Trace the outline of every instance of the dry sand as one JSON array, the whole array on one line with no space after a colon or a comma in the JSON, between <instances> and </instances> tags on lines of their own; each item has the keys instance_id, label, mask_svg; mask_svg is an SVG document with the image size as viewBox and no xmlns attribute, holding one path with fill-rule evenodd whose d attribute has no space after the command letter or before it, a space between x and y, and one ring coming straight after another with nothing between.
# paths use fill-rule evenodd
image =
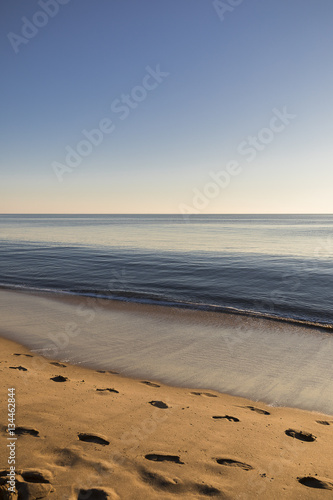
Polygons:
<instances>
[{"instance_id":1,"label":"dry sand","mask_svg":"<svg viewBox=\"0 0 333 500\"><path fill-rule=\"evenodd\" d=\"M333 416L295 409L270 407L264 404L211 391L169 387L157 382L131 379L109 372L99 372L46 359L13 342L0 339L1 401L0 478L0 498L39 499L69 499L96 500L111 499L202 499L206 498L237 499L333 499ZM7 496L6 475L8 470L7 393L9 387L16 388L16 483L19 495Z\"/></svg>"}]
</instances>

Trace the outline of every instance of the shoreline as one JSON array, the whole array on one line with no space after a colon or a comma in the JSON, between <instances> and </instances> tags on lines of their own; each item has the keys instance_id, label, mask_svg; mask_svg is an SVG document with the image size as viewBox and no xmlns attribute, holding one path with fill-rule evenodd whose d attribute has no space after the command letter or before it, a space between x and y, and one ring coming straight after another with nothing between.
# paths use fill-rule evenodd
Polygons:
<instances>
[{"instance_id":1,"label":"shoreline","mask_svg":"<svg viewBox=\"0 0 333 500\"><path fill-rule=\"evenodd\" d=\"M244 309L231 306L224 306L212 304L205 304L186 302L179 302L169 301L162 299L148 299L132 296L112 295L112 292L108 295L99 294L91 292L79 292L63 290L49 289L38 289L13 285L8 285L0 284L0 291L27 294L33 295L39 297L44 297L67 302L86 299L98 302L126 304L141 307L166 308L197 312L198 313L213 313L233 316L267 321L275 323L315 330L327 333L333 333L333 324L325 322L304 319L272 314Z\"/></svg>"},{"instance_id":2,"label":"shoreline","mask_svg":"<svg viewBox=\"0 0 333 500\"><path fill-rule=\"evenodd\" d=\"M333 352L333 337L329 334L314 330L279 324L256 318L244 318L235 315L171 308L73 296L52 298L47 296L0 290L0 312L2 320L0 334L48 357L97 369L114 369L131 378L148 377L172 386L185 387L206 387L221 392L265 402L273 406L294 407L333 415L333 385L331 363Z\"/></svg>"},{"instance_id":3,"label":"shoreline","mask_svg":"<svg viewBox=\"0 0 333 500\"><path fill-rule=\"evenodd\" d=\"M0 360L2 401L5 401L8 387L14 387L16 394L16 424L20 432L17 442L17 485L19 489L39 498L70 499L85 498L125 499L130 498L147 499L198 498L297 498L301 499L331 498L333 487L333 457L331 452L333 443L333 416L291 408L267 406L263 403L210 390L197 390L169 386L150 380L133 379L105 370L94 370L45 358L12 341L0 338L1 353ZM2 422L0 488L4 488L4 473L8 468L4 451L7 443L6 422Z\"/></svg>"}]
</instances>

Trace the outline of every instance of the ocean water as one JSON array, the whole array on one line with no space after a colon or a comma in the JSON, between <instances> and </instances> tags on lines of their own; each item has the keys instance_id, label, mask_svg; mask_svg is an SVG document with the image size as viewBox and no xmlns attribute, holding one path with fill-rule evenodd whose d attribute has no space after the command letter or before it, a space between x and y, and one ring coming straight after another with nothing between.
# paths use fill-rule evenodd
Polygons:
<instances>
[{"instance_id":1,"label":"ocean water","mask_svg":"<svg viewBox=\"0 0 333 500\"><path fill-rule=\"evenodd\" d=\"M332 292L333 216L238 216L191 216L188 221L181 216L8 216L0 216L0 335L16 341L46 356L99 369L114 369L125 375L159 380L169 384L216 390L267 402L273 405L293 406L333 414L333 331Z\"/></svg>"},{"instance_id":2,"label":"ocean water","mask_svg":"<svg viewBox=\"0 0 333 500\"><path fill-rule=\"evenodd\" d=\"M333 296L333 215L195 215L185 218L179 215L65 215L56 216L0 215L0 287L50 291L148 303L175 305L200 309L226 311L268 316L295 321L333 326L332 300Z\"/></svg>"}]
</instances>

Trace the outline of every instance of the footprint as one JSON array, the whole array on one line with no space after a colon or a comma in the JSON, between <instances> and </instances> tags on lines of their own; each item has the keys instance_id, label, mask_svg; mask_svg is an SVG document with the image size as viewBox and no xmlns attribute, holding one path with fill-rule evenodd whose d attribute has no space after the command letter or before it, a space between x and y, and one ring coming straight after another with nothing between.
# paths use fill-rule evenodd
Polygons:
<instances>
[{"instance_id":1,"label":"footprint","mask_svg":"<svg viewBox=\"0 0 333 500\"><path fill-rule=\"evenodd\" d=\"M22 472L21 475L25 482L33 483L50 483L50 481L52 477L49 473L42 472L34 470L28 470L30 471Z\"/></svg>"},{"instance_id":2,"label":"footprint","mask_svg":"<svg viewBox=\"0 0 333 500\"><path fill-rule=\"evenodd\" d=\"M18 471L16 478L16 486L18 494L18 498L27 499L42 499L48 497L51 492L52 494L55 490L51 484L50 484L53 478L52 474L49 471L45 470L40 471L40 470L29 469L24 471Z\"/></svg>"},{"instance_id":3,"label":"footprint","mask_svg":"<svg viewBox=\"0 0 333 500\"><path fill-rule=\"evenodd\" d=\"M108 370L108 373L113 374L117 374L118 376L119 372L112 370Z\"/></svg>"},{"instance_id":4,"label":"footprint","mask_svg":"<svg viewBox=\"0 0 333 500\"><path fill-rule=\"evenodd\" d=\"M18 356L33 357L33 355L29 354L18 353L14 353L13 355Z\"/></svg>"},{"instance_id":5,"label":"footprint","mask_svg":"<svg viewBox=\"0 0 333 500\"><path fill-rule=\"evenodd\" d=\"M262 410L262 409L251 406L246 406L246 408L250 409L252 411L256 412L260 414L266 415L270 415L270 412L266 411L267 410Z\"/></svg>"},{"instance_id":6,"label":"footprint","mask_svg":"<svg viewBox=\"0 0 333 500\"><path fill-rule=\"evenodd\" d=\"M56 455L55 464L61 467L72 467L79 464L85 464L86 466L86 460L81 457L80 453L78 453L76 449L64 448L56 448L55 451Z\"/></svg>"},{"instance_id":7,"label":"footprint","mask_svg":"<svg viewBox=\"0 0 333 500\"><path fill-rule=\"evenodd\" d=\"M28 370L24 367L20 366L14 367L12 366L8 368L12 369L16 369L22 371L26 371Z\"/></svg>"},{"instance_id":8,"label":"footprint","mask_svg":"<svg viewBox=\"0 0 333 500\"><path fill-rule=\"evenodd\" d=\"M142 383L149 386L158 388L159 387L161 386L157 384L149 381L141 381L141 383Z\"/></svg>"},{"instance_id":9,"label":"footprint","mask_svg":"<svg viewBox=\"0 0 333 500\"><path fill-rule=\"evenodd\" d=\"M232 416L226 415L224 416L214 416L211 418L216 419L227 419L229 421L237 422L241 421L237 418Z\"/></svg>"},{"instance_id":10,"label":"footprint","mask_svg":"<svg viewBox=\"0 0 333 500\"><path fill-rule=\"evenodd\" d=\"M67 365L57 362L50 362L50 364L58 367L67 367Z\"/></svg>"},{"instance_id":11,"label":"footprint","mask_svg":"<svg viewBox=\"0 0 333 500\"><path fill-rule=\"evenodd\" d=\"M110 444L110 442L103 438L92 434L80 433L78 435L79 440L86 442L98 444L105 446Z\"/></svg>"},{"instance_id":12,"label":"footprint","mask_svg":"<svg viewBox=\"0 0 333 500\"><path fill-rule=\"evenodd\" d=\"M97 373L107 373L103 370L96 370Z\"/></svg>"},{"instance_id":13,"label":"footprint","mask_svg":"<svg viewBox=\"0 0 333 500\"><path fill-rule=\"evenodd\" d=\"M7 476L8 470L0 471L0 499L42 499L48 497L51 492L52 494L55 490L50 483L52 476L49 471L42 471L44 472L36 471L31 469L24 472L18 470L16 473L15 485L17 492L11 495L8 491L7 486L5 487L7 480Z\"/></svg>"},{"instance_id":14,"label":"footprint","mask_svg":"<svg viewBox=\"0 0 333 500\"><path fill-rule=\"evenodd\" d=\"M183 464L185 463L180 461L180 457L175 455L152 454L148 454L144 457L148 460L160 462L169 461L167 462L172 462L178 464Z\"/></svg>"},{"instance_id":15,"label":"footprint","mask_svg":"<svg viewBox=\"0 0 333 500\"><path fill-rule=\"evenodd\" d=\"M316 420L317 423L320 424L325 425L327 426L331 424L327 421Z\"/></svg>"},{"instance_id":16,"label":"footprint","mask_svg":"<svg viewBox=\"0 0 333 500\"><path fill-rule=\"evenodd\" d=\"M307 477L299 477L297 478L298 482L302 484L307 487L320 489L333 490L333 483L325 480L310 476L305 476Z\"/></svg>"},{"instance_id":17,"label":"footprint","mask_svg":"<svg viewBox=\"0 0 333 500\"><path fill-rule=\"evenodd\" d=\"M285 432L286 435L299 440L307 442L312 442L316 440L316 436L310 433L301 431L296 431L292 429L287 429Z\"/></svg>"},{"instance_id":18,"label":"footprint","mask_svg":"<svg viewBox=\"0 0 333 500\"><path fill-rule=\"evenodd\" d=\"M169 408L167 404L162 401L151 401L148 403L155 407L162 409L166 409Z\"/></svg>"},{"instance_id":19,"label":"footprint","mask_svg":"<svg viewBox=\"0 0 333 500\"><path fill-rule=\"evenodd\" d=\"M143 482L149 484L153 488L159 489L165 492L166 490L170 493L182 493L184 490L184 486L180 480L176 478L170 478L154 472L149 471L144 468L141 468L140 473L141 478Z\"/></svg>"},{"instance_id":20,"label":"footprint","mask_svg":"<svg viewBox=\"0 0 333 500\"><path fill-rule=\"evenodd\" d=\"M106 388L100 389L102 388L97 388L96 391L101 391L99 392L107 391L119 394L119 391L116 390L112 388Z\"/></svg>"},{"instance_id":21,"label":"footprint","mask_svg":"<svg viewBox=\"0 0 333 500\"><path fill-rule=\"evenodd\" d=\"M221 497L221 491L214 487L209 486L204 484L197 484L195 485L199 493L202 495L211 496L209 497L217 496Z\"/></svg>"},{"instance_id":22,"label":"footprint","mask_svg":"<svg viewBox=\"0 0 333 500\"><path fill-rule=\"evenodd\" d=\"M23 435L27 434L35 437L39 437L39 431L35 429L22 427L16 427L15 431L15 435Z\"/></svg>"},{"instance_id":23,"label":"footprint","mask_svg":"<svg viewBox=\"0 0 333 500\"><path fill-rule=\"evenodd\" d=\"M80 449L80 446L74 446L66 448L54 448L54 462L56 466L62 467L66 469L73 467L84 467L85 470L93 468L100 474L111 473L112 467L110 460L96 459L92 455L86 454L84 449Z\"/></svg>"},{"instance_id":24,"label":"footprint","mask_svg":"<svg viewBox=\"0 0 333 500\"><path fill-rule=\"evenodd\" d=\"M52 380L56 382L64 382L68 380L68 378L60 375L56 376L49 379Z\"/></svg>"},{"instance_id":25,"label":"footprint","mask_svg":"<svg viewBox=\"0 0 333 500\"><path fill-rule=\"evenodd\" d=\"M218 458L220 459L216 459L216 462L221 465L229 466L233 467L237 467L247 471L249 470L253 470L253 468L251 465L235 460L223 458Z\"/></svg>"},{"instance_id":26,"label":"footprint","mask_svg":"<svg viewBox=\"0 0 333 500\"><path fill-rule=\"evenodd\" d=\"M96 500L107 500L110 498L108 494L103 490L98 488L87 489L80 489L79 493L78 494L78 500L89 500L87 499Z\"/></svg>"},{"instance_id":27,"label":"footprint","mask_svg":"<svg viewBox=\"0 0 333 500\"><path fill-rule=\"evenodd\" d=\"M210 393L204 392L191 392L192 395L202 396L209 397L218 397L215 395Z\"/></svg>"}]
</instances>

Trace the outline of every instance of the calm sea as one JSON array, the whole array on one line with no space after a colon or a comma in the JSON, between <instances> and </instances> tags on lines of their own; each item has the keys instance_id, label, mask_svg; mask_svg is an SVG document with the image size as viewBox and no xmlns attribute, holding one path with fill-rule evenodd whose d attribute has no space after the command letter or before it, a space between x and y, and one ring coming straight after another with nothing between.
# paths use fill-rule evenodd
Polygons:
<instances>
[{"instance_id":1,"label":"calm sea","mask_svg":"<svg viewBox=\"0 0 333 500\"><path fill-rule=\"evenodd\" d=\"M333 326L332 300L333 296L333 215L195 215L185 218L174 215L0 215L0 287L50 291L131 301L174 305L202 309L241 312Z\"/></svg>"}]
</instances>

